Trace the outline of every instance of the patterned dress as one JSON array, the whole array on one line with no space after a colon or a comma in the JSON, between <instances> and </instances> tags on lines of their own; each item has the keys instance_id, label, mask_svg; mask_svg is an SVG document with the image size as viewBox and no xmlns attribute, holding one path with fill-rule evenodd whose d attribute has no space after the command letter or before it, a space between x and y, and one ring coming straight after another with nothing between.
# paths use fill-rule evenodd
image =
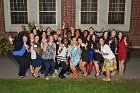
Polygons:
<instances>
[{"instance_id":1,"label":"patterned dress","mask_svg":"<svg viewBox=\"0 0 140 93\"><path fill-rule=\"evenodd\" d=\"M72 58L72 62L71 62L74 66L78 65L79 62L81 57L81 51L80 47L77 47L69 46L69 50L71 58Z\"/></svg>"},{"instance_id":2,"label":"patterned dress","mask_svg":"<svg viewBox=\"0 0 140 93\"><path fill-rule=\"evenodd\" d=\"M101 50L103 53L107 53L109 55L103 55L104 59L104 63L103 66L102 71L112 71L116 69L117 69L116 57L115 56L109 46L110 45L105 44L104 46L101 46Z\"/></svg>"}]
</instances>

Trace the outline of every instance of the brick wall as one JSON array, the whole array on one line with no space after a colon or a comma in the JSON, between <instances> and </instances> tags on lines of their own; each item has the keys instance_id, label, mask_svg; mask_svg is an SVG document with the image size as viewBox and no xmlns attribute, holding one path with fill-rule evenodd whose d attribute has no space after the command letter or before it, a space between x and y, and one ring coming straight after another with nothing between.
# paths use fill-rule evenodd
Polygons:
<instances>
[{"instance_id":1,"label":"brick wall","mask_svg":"<svg viewBox=\"0 0 140 93\"><path fill-rule=\"evenodd\" d=\"M76 10L76 0L61 0L62 4L61 5L61 13L62 17L61 15L62 21L62 22L65 21L67 27L72 27L70 26L74 27L75 26L75 22Z\"/></svg>"},{"instance_id":2,"label":"brick wall","mask_svg":"<svg viewBox=\"0 0 140 93\"><path fill-rule=\"evenodd\" d=\"M3 0L0 0L0 38L4 37L5 36L5 32L4 29L5 31L4 20L4 13L3 8L4 10L3 5Z\"/></svg>"},{"instance_id":3,"label":"brick wall","mask_svg":"<svg viewBox=\"0 0 140 93\"><path fill-rule=\"evenodd\" d=\"M132 46L140 46L140 0L132 0L132 4L131 8L132 6L131 11L131 23L130 32L128 33L129 39L129 44Z\"/></svg>"}]
</instances>

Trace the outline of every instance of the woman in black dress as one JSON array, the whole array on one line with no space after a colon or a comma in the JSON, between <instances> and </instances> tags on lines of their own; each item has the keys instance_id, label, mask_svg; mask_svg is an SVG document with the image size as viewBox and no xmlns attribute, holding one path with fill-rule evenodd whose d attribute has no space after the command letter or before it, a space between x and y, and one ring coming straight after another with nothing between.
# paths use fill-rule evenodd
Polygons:
<instances>
[{"instance_id":1,"label":"woman in black dress","mask_svg":"<svg viewBox=\"0 0 140 93\"><path fill-rule=\"evenodd\" d=\"M101 53L100 55L100 50L101 48L99 42L95 41L97 42L94 42L93 46L94 52L94 64L96 69L94 70L96 70L95 77L98 77L100 75L99 64L102 60L103 62L103 57Z\"/></svg>"},{"instance_id":2,"label":"woman in black dress","mask_svg":"<svg viewBox=\"0 0 140 93\"><path fill-rule=\"evenodd\" d=\"M79 65L80 68L83 72L84 73L84 77L86 77L88 73L87 72L86 67L85 67L88 62L89 62L90 58L90 45L88 41L87 42L86 40L84 44L83 41L80 37L78 40L79 45L80 43L81 52L82 50L81 57L81 61Z\"/></svg>"},{"instance_id":3,"label":"woman in black dress","mask_svg":"<svg viewBox=\"0 0 140 93\"><path fill-rule=\"evenodd\" d=\"M112 51L116 57L117 57L116 53L117 55L117 32L114 30L112 30L110 34L109 45ZM116 74L116 70L115 70L111 72L111 75L115 75ZM118 66L117 65L117 67L118 67Z\"/></svg>"}]
</instances>

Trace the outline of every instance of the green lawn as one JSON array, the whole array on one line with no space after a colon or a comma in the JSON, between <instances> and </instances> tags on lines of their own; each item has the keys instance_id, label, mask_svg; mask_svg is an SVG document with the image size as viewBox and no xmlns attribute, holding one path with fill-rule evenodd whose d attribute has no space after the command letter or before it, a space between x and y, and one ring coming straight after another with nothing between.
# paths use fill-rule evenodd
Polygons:
<instances>
[{"instance_id":1,"label":"green lawn","mask_svg":"<svg viewBox=\"0 0 140 93\"><path fill-rule=\"evenodd\" d=\"M89 79L83 80L85 79L72 80L74 79L58 80L53 79L46 81L48 80L40 79L28 79L10 80L0 79L0 93L140 93L140 80L116 80L109 82L105 82L101 80L93 79Z\"/></svg>"}]
</instances>

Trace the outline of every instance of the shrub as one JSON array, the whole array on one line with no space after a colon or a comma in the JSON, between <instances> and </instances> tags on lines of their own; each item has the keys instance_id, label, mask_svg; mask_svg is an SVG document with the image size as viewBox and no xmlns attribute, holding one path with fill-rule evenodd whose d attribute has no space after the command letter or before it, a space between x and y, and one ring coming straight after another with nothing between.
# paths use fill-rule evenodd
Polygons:
<instances>
[{"instance_id":1,"label":"shrub","mask_svg":"<svg viewBox=\"0 0 140 93\"><path fill-rule=\"evenodd\" d=\"M12 52L14 50L14 46L10 44L11 43L7 40L9 39L3 38L1 39L0 40L0 54L7 54L8 52Z\"/></svg>"}]
</instances>

